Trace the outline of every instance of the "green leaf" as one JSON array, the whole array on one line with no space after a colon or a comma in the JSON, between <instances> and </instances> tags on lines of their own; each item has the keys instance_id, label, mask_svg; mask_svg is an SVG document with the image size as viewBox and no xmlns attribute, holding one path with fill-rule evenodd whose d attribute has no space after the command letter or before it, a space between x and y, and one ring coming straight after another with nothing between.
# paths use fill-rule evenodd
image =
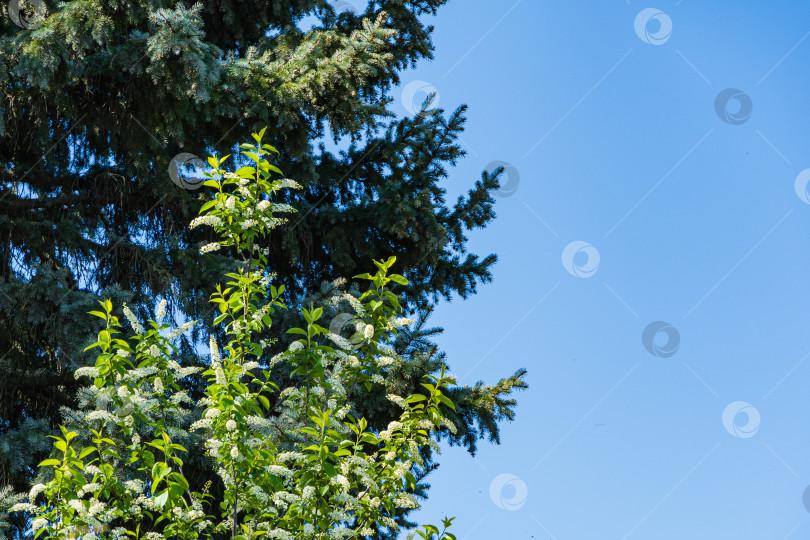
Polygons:
<instances>
[{"instance_id":1,"label":"green leaf","mask_svg":"<svg viewBox=\"0 0 810 540\"><path fill-rule=\"evenodd\" d=\"M288 330L287 329L287 333L294 334L303 335L307 336L307 332L302 329L298 328L293 328Z\"/></svg>"},{"instance_id":2,"label":"green leaf","mask_svg":"<svg viewBox=\"0 0 810 540\"><path fill-rule=\"evenodd\" d=\"M403 285L407 285L410 283L407 279L400 275L396 274L393 274L389 276L389 280L393 281L398 284Z\"/></svg>"},{"instance_id":3,"label":"green leaf","mask_svg":"<svg viewBox=\"0 0 810 540\"><path fill-rule=\"evenodd\" d=\"M455 405L450 399L443 395L439 395L438 398L440 401L450 408L455 411L456 410Z\"/></svg>"},{"instance_id":4,"label":"green leaf","mask_svg":"<svg viewBox=\"0 0 810 540\"><path fill-rule=\"evenodd\" d=\"M56 459L46 459L39 463L38 467L51 466L55 466L62 465L60 461Z\"/></svg>"},{"instance_id":5,"label":"green leaf","mask_svg":"<svg viewBox=\"0 0 810 540\"><path fill-rule=\"evenodd\" d=\"M158 507L163 508L166 503L168 499L169 493L168 489L164 490L156 496L155 495L154 502Z\"/></svg>"}]
</instances>

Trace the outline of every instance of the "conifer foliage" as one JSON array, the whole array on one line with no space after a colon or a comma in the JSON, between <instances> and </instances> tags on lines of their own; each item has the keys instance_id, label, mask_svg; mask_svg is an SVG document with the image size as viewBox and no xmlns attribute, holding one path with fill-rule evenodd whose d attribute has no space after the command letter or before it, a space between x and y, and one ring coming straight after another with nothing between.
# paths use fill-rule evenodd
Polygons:
<instances>
[{"instance_id":1,"label":"conifer foliage","mask_svg":"<svg viewBox=\"0 0 810 540\"><path fill-rule=\"evenodd\" d=\"M102 321L88 322L85 314L107 298L117 307L128 302L136 316L144 320L152 306L166 299L168 319L201 321L175 344L183 366L196 363L195 342L225 338L206 295L226 274L238 271L234 246L213 247L214 235L205 227L187 228L205 201L204 189L184 189L172 183L167 170L177 154L226 155L244 133L268 126L263 141L285 150L276 164L302 188L279 192L275 203L296 210L295 217L254 239L292 308L320 297L330 319L347 309L339 288L375 259L397 256L398 271L409 283L395 286L406 312L423 315L439 298L473 294L478 284L490 281L495 255L480 257L467 251L467 233L495 218L492 191L498 187L497 175L483 174L456 203L447 203L442 183L463 152L457 142L465 122L465 107L398 118L391 113L392 87L400 82L399 72L432 55L431 27L425 23L447 0L373 0L351 12L325 0L207 0L193 4L170 0L27 0L36 11L22 21L18 12L0 20L0 374L0 486L13 485L13 492L27 491L33 467L47 455L46 434L56 434L63 412L79 407L90 381L73 377L75 370L93 365L94 355L84 350L102 328ZM525 387L521 371L495 384L447 390L459 407L448 413L459 427L455 435L442 427L437 433L474 451L477 438L498 439L498 421L514 417L511 390ZM415 328L401 332L393 343L409 362L392 368L390 377L404 395L420 388L422 377L437 370L442 356ZM353 399L377 414L368 419L380 430L400 413L374 386ZM279 314L285 323L262 330L271 357L291 344L290 337L276 331L302 322L299 308ZM295 384L297 377L281 369L275 382L282 389ZM185 384L196 399L202 390L199 375ZM332 136L344 150L329 150L322 142ZM3 11L26 2L2 3Z\"/></svg>"}]
</instances>

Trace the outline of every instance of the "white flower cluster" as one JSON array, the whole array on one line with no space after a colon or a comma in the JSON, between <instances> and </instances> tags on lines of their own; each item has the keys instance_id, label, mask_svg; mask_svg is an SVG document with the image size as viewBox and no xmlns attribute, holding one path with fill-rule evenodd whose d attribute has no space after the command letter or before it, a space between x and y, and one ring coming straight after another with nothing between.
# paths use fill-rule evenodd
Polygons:
<instances>
[{"instance_id":1,"label":"white flower cluster","mask_svg":"<svg viewBox=\"0 0 810 540\"><path fill-rule=\"evenodd\" d=\"M267 471L276 476L287 478L291 478L293 474L292 470L280 465L271 465L267 467Z\"/></svg>"},{"instance_id":2,"label":"white flower cluster","mask_svg":"<svg viewBox=\"0 0 810 540\"><path fill-rule=\"evenodd\" d=\"M407 405L403 397L393 394L388 394L386 397L388 400L401 407L406 409Z\"/></svg>"},{"instance_id":3,"label":"white flower cluster","mask_svg":"<svg viewBox=\"0 0 810 540\"><path fill-rule=\"evenodd\" d=\"M341 336L332 332L327 332L326 337L342 349L347 350L351 350L355 347L347 340Z\"/></svg>"},{"instance_id":4,"label":"white flower cluster","mask_svg":"<svg viewBox=\"0 0 810 540\"><path fill-rule=\"evenodd\" d=\"M166 314L167 305L167 301L163 298L159 303L156 309L156 313L155 318L156 322L160 323Z\"/></svg>"},{"instance_id":5,"label":"white flower cluster","mask_svg":"<svg viewBox=\"0 0 810 540\"><path fill-rule=\"evenodd\" d=\"M391 366L392 365L396 363L397 363L397 359L393 358L389 356L383 356L379 358L378 357L377 362L378 366L383 367Z\"/></svg>"},{"instance_id":6,"label":"white flower cluster","mask_svg":"<svg viewBox=\"0 0 810 540\"><path fill-rule=\"evenodd\" d=\"M218 251L221 247L220 242L213 242L205 245L200 248L199 253L202 255L213 252Z\"/></svg>"},{"instance_id":7,"label":"white flower cluster","mask_svg":"<svg viewBox=\"0 0 810 540\"><path fill-rule=\"evenodd\" d=\"M98 377L99 373L97 368L93 367L83 367L76 370L74 375L77 379L81 377L86 376L93 378Z\"/></svg>"},{"instance_id":8,"label":"white flower cluster","mask_svg":"<svg viewBox=\"0 0 810 540\"><path fill-rule=\"evenodd\" d=\"M194 431L202 429L208 429L212 428L212 420L208 418L203 418L193 422L189 428L189 431Z\"/></svg>"},{"instance_id":9,"label":"white flower cluster","mask_svg":"<svg viewBox=\"0 0 810 540\"><path fill-rule=\"evenodd\" d=\"M190 229L193 229L201 225L208 225L214 227L219 227L222 225L222 221L219 217L210 215L203 216L198 216L192 220L189 226Z\"/></svg>"},{"instance_id":10,"label":"white flower cluster","mask_svg":"<svg viewBox=\"0 0 810 540\"><path fill-rule=\"evenodd\" d=\"M132 479L124 482L124 486L127 491L134 495L138 495L143 493L145 489L145 485L143 481L139 479Z\"/></svg>"},{"instance_id":11,"label":"white flower cluster","mask_svg":"<svg viewBox=\"0 0 810 540\"><path fill-rule=\"evenodd\" d=\"M181 335L185 333L193 327L198 324L199 321L193 320L185 323L180 326L172 331L167 337L168 340L171 341L175 339Z\"/></svg>"},{"instance_id":12,"label":"white flower cluster","mask_svg":"<svg viewBox=\"0 0 810 540\"><path fill-rule=\"evenodd\" d=\"M397 317L393 319L389 323L392 328L396 328L404 326L408 326L412 325L416 322L407 318L401 317Z\"/></svg>"},{"instance_id":13,"label":"white flower cluster","mask_svg":"<svg viewBox=\"0 0 810 540\"><path fill-rule=\"evenodd\" d=\"M133 330L137 334L144 334L144 327L137 318L127 305L124 302L123 307L123 311L125 316L129 322Z\"/></svg>"},{"instance_id":14,"label":"white flower cluster","mask_svg":"<svg viewBox=\"0 0 810 540\"><path fill-rule=\"evenodd\" d=\"M45 485L40 483L36 483L31 489L29 493L29 501L33 504L38 495L46 489Z\"/></svg>"},{"instance_id":15,"label":"white flower cluster","mask_svg":"<svg viewBox=\"0 0 810 540\"><path fill-rule=\"evenodd\" d=\"M111 413L105 410L96 410L92 411L85 416L86 421L90 422L98 420L110 421L114 422L116 419Z\"/></svg>"}]
</instances>

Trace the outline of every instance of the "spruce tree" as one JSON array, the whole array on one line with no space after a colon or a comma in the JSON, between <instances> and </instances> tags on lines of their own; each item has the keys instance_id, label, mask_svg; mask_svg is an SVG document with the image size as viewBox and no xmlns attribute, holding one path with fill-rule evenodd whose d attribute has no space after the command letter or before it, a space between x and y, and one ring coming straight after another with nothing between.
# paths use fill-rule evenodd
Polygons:
<instances>
[{"instance_id":1,"label":"spruce tree","mask_svg":"<svg viewBox=\"0 0 810 540\"><path fill-rule=\"evenodd\" d=\"M196 341L206 341L213 316L206 294L235 263L227 251L199 255L208 233L184 227L200 209L201 190L179 188L170 178L168 167L178 153L227 155L250 132L267 126L265 140L284 151L277 162L285 175L303 185L283 201L297 209L296 217L262 241L271 267L295 304L329 293L334 277L348 278L367 269L370 260L397 255L398 269L411 283L398 292L409 312L425 313L439 298L466 297L491 278L495 255L480 257L468 252L466 233L494 219L492 191L498 187L498 175L484 173L454 205L446 202L441 184L463 152L456 141L464 126L464 106L448 114L438 109L399 119L390 112L391 91L404 69L432 56L431 27L423 22L447 0L376 0L357 12L336 10L337 4L319 0L211 0L190 5L172 1L77 0L61 2L9 2L0 23L0 414L0 484L25 492L34 466L48 451L40 442L59 422L61 407L73 407L81 384L72 374L93 359L82 351L100 329L88 324L85 314L102 298L128 303L141 314L164 298L174 318L203 322L180 349L191 363ZM513 418L512 389L524 387L521 371L497 384L457 390L459 434L446 436L473 451L479 436L498 441L497 420ZM412 373L400 375L407 386L438 365L436 346L428 346L418 324L401 347L413 360ZM381 422L394 413L390 406L365 395L358 401L378 411ZM331 138L344 150L328 150L324 142ZM268 335L284 347L285 337Z\"/></svg>"}]
</instances>

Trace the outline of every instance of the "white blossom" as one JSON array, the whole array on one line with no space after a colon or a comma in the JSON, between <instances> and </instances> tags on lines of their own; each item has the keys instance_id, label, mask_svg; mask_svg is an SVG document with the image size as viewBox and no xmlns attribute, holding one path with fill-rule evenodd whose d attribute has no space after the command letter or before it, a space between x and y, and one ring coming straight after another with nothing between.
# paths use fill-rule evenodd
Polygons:
<instances>
[{"instance_id":1,"label":"white blossom","mask_svg":"<svg viewBox=\"0 0 810 540\"><path fill-rule=\"evenodd\" d=\"M85 418L88 422L92 421L99 420L115 421L115 417L109 412L105 410L96 410L86 414Z\"/></svg>"},{"instance_id":2,"label":"white blossom","mask_svg":"<svg viewBox=\"0 0 810 540\"><path fill-rule=\"evenodd\" d=\"M37 508L35 505L28 503L17 503L10 508L8 512L33 512L37 510Z\"/></svg>"},{"instance_id":3,"label":"white blossom","mask_svg":"<svg viewBox=\"0 0 810 540\"><path fill-rule=\"evenodd\" d=\"M213 242L205 245L200 248L199 253L204 254L217 251L221 248L220 242Z\"/></svg>"},{"instance_id":4,"label":"white blossom","mask_svg":"<svg viewBox=\"0 0 810 540\"><path fill-rule=\"evenodd\" d=\"M401 317L397 317L390 321L390 325L394 328L411 325L416 322L407 318Z\"/></svg>"},{"instance_id":5,"label":"white blossom","mask_svg":"<svg viewBox=\"0 0 810 540\"><path fill-rule=\"evenodd\" d=\"M189 228L193 229L201 225L208 225L214 227L218 227L222 225L222 221L219 217L210 215L203 216L199 216L193 219L190 224Z\"/></svg>"},{"instance_id":6,"label":"white blossom","mask_svg":"<svg viewBox=\"0 0 810 540\"><path fill-rule=\"evenodd\" d=\"M167 307L167 301L164 299L162 299L157 306L156 311L156 322L160 323L165 315Z\"/></svg>"},{"instance_id":7,"label":"white blossom","mask_svg":"<svg viewBox=\"0 0 810 540\"><path fill-rule=\"evenodd\" d=\"M123 307L123 311L125 316L129 322L133 330L137 334L143 334L144 330L143 326L128 306L124 302Z\"/></svg>"},{"instance_id":8,"label":"white blossom","mask_svg":"<svg viewBox=\"0 0 810 540\"><path fill-rule=\"evenodd\" d=\"M36 498L40 493L46 489L45 485L40 483L36 483L31 489L29 493L29 499L32 504L34 503Z\"/></svg>"},{"instance_id":9,"label":"white blossom","mask_svg":"<svg viewBox=\"0 0 810 540\"><path fill-rule=\"evenodd\" d=\"M175 339L181 335L185 333L200 321L193 320L185 323L180 326L172 331L167 337L168 340L171 341Z\"/></svg>"},{"instance_id":10,"label":"white blossom","mask_svg":"<svg viewBox=\"0 0 810 540\"><path fill-rule=\"evenodd\" d=\"M83 367L75 370L75 376L77 379L81 377L86 376L93 378L98 377L99 373L97 368L93 367Z\"/></svg>"},{"instance_id":11,"label":"white blossom","mask_svg":"<svg viewBox=\"0 0 810 540\"><path fill-rule=\"evenodd\" d=\"M393 394L388 394L386 397L388 400L403 408L407 408L407 405L403 397Z\"/></svg>"}]
</instances>

